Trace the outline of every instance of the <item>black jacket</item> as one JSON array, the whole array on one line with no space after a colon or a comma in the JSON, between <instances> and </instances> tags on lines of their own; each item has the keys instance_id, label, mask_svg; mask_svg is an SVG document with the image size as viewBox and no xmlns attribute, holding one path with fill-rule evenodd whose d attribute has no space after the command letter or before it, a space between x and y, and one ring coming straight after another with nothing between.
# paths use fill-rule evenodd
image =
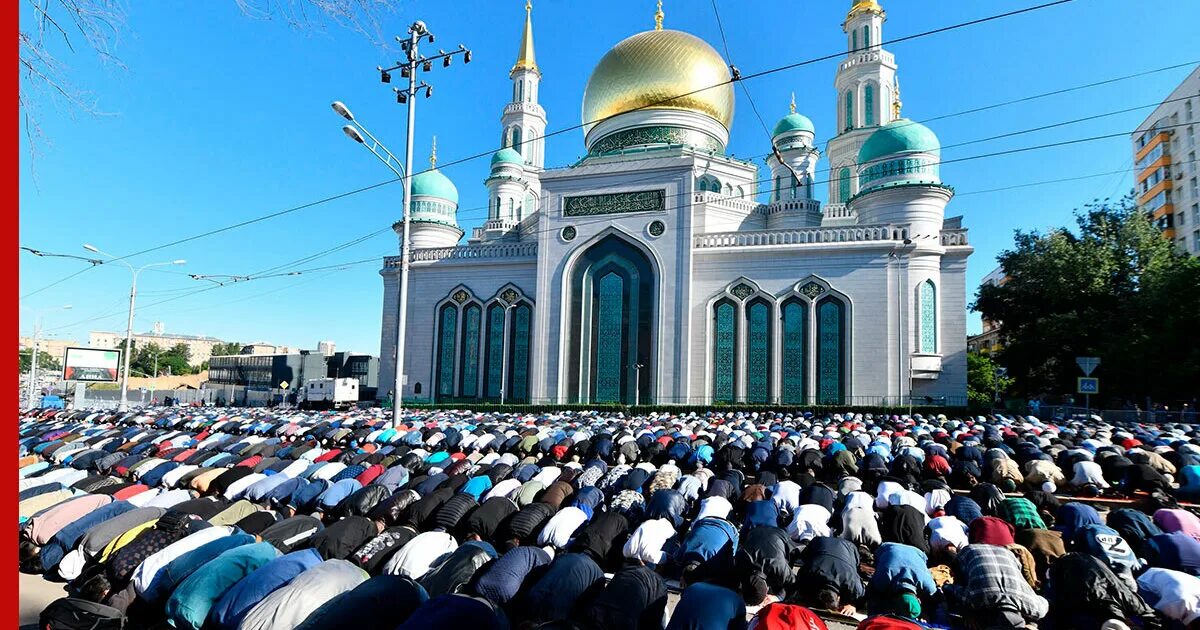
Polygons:
<instances>
[{"instance_id":1,"label":"black jacket","mask_svg":"<svg viewBox=\"0 0 1200 630\"><path fill-rule=\"evenodd\" d=\"M1145 629L1154 630L1162 626L1160 619L1141 597L1112 572L1102 561L1086 553L1072 552L1058 559L1049 567L1049 582L1046 588L1046 594L1054 620L1054 626L1072 628L1076 630L1096 630L1106 619L1123 619L1140 618Z\"/></svg>"},{"instance_id":2,"label":"black jacket","mask_svg":"<svg viewBox=\"0 0 1200 630\"><path fill-rule=\"evenodd\" d=\"M857 549L853 543L845 539L834 537L818 537L810 541L801 554L802 565L797 575L797 584L807 592L814 592L822 587L829 586L837 589L844 603L858 602L865 595L865 587L858 571L859 557Z\"/></svg>"}]
</instances>

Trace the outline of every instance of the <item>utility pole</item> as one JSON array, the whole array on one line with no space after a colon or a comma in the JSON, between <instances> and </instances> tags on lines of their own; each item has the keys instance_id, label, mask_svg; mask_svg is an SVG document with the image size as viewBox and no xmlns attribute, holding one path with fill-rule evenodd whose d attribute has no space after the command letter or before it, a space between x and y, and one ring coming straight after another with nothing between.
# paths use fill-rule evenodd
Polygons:
<instances>
[{"instance_id":1,"label":"utility pole","mask_svg":"<svg viewBox=\"0 0 1200 630\"><path fill-rule=\"evenodd\" d=\"M354 124L344 126L343 131L348 137L365 146L396 174L403 179L404 192L402 203L401 263L393 392L392 426L397 427L401 424L402 391L405 381L404 367L410 255L410 206L412 175L411 168L415 127L415 111L416 95L423 90L427 99L432 96L433 87L423 80L418 81L418 71L431 72L434 61L441 60L443 67L450 67L453 56L462 54L464 63L470 63L473 53L462 44L452 51L438 50L438 54L425 57L420 54L418 45L423 38L434 44L435 35L430 32L423 21L418 20L408 27L408 38L395 37L406 57L389 68L377 67L382 83L391 83L391 72L399 70L402 77L408 79L408 88L393 87L397 103L407 105L407 117L405 158L402 164L392 164L398 161L353 115L340 101L332 104L334 111ZM373 144L369 146L361 134L366 134Z\"/></svg>"},{"instance_id":2,"label":"utility pole","mask_svg":"<svg viewBox=\"0 0 1200 630\"><path fill-rule=\"evenodd\" d=\"M32 340L31 358L27 389L27 393L28 403L30 408L34 408L37 387L36 383L38 363L39 344L42 328L42 322L43 314L48 311L43 311L35 314L35 323L34 332ZM72 308L71 304L48 310L68 310Z\"/></svg>"}]
</instances>

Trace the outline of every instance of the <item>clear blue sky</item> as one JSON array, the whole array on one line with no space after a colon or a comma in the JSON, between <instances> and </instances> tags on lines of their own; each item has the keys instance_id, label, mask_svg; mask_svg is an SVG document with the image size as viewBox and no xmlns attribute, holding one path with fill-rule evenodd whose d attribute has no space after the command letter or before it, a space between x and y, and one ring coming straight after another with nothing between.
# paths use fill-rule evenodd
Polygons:
<instances>
[{"instance_id":1,"label":"clear blue sky","mask_svg":"<svg viewBox=\"0 0 1200 630\"><path fill-rule=\"evenodd\" d=\"M101 117L42 102L39 119L47 139L32 164L22 137L20 244L48 251L85 254L79 245L88 241L117 256L385 180L391 176L374 158L342 136L329 102L340 98L399 154L403 151L404 113L373 68L399 57L352 31L330 26L323 32L300 32L281 22L247 19L231 1L134 3L115 51L124 68L102 64L85 52L61 54L74 82L92 93ZM900 68L905 115L918 120L1200 58L1194 39L1200 3L1174 3L1169 14L1129 0L1078 0L1067 5L891 46ZM339 348L378 353L382 288L376 262L337 271L240 283L157 305L151 304L205 286L178 273L143 273L136 330L164 321L167 331L314 347L320 339L336 340ZM1012 243L1012 231L1068 224L1073 209L1094 198L1122 194L1132 185L1129 173L998 192L970 194L1016 184L1129 169L1132 162L1128 137L944 165L942 179L959 190L948 213L962 214L976 252L970 260L969 291L995 266L994 256ZM419 101L415 163L424 167L433 133L442 163L496 147L524 13L522 0L454 2L404 1L384 25L385 34L400 33L413 18L426 20L444 48L463 42L475 51L473 64L433 71L434 98ZM395 184L134 259L139 264L186 257L189 273L244 275L275 267L378 230L399 218L399 184ZM653 0L541 1L533 8L537 61L544 73L541 97L553 130L579 124L582 91L594 63L617 41L652 26ZM744 74L845 50L840 26L848 1L718 0L732 60ZM945 145L1158 102L1190 71L1182 68L1094 89L930 123ZM129 273L112 264L92 270L21 302L22 332L32 329L30 312L68 303L75 309L46 315L45 326L56 336L86 341L88 330L124 330ZM833 129L835 59L746 82L768 126L785 113L794 90L799 110L813 119L822 145ZM886 40L1036 3L1008 1L885 0ZM1134 129L1151 110L1146 108L1048 131L944 150L945 159ZM444 169L460 188L460 225L469 232L485 216L487 161L482 159ZM710 0L666 0L666 26L694 33L722 50ZM729 151L740 156L763 155L770 145L740 89ZM82 262L21 255L21 295L77 270ZM305 268L394 254L398 239L389 232L294 268ZM575 130L547 140L547 166L567 165L583 154L582 132Z\"/></svg>"}]
</instances>

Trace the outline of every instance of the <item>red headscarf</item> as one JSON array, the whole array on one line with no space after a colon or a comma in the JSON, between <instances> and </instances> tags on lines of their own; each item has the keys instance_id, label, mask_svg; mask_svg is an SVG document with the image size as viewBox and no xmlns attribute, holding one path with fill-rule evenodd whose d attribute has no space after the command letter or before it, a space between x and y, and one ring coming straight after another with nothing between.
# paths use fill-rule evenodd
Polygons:
<instances>
[{"instance_id":1,"label":"red headscarf","mask_svg":"<svg viewBox=\"0 0 1200 630\"><path fill-rule=\"evenodd\" d=\"M969 525L969 543L974 544L980 543L1001 546L1006 546L1015 543L1013 526L1000 518L987 516L974 519Z\"/></svg>"}]
</instances>

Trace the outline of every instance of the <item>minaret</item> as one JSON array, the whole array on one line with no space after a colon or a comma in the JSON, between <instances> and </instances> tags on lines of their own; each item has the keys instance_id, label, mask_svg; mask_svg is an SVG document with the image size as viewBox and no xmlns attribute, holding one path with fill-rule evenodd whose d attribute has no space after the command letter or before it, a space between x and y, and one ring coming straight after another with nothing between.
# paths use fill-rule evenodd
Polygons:
<instances>
[{"instance_id":1,"label":"minaret","mask_svg":"<svg viewBox=\"0 0 1200 630\"><path fill-rule=\"evenodd\" d=\"M771 173L770 202L768 206L767 229L788 229L820 226L822 222L819 203L813 198L813 182L820 151L815 147L815 129L810 119L796 112L795 97L793 93L788 114L777 122L772 133L773 152L765 159Z\"/></svg>"},{"instance_id":2,"label":"minaret","mask_svg":"<svg viewBox=\"0 0 1200 630\"><path fill-rule=\"evenodd\" d=\"M501 120L503 132L501 148L512 147L521 154L525 163L539 170L544 166L544 136L547 123L545 112L538 102L538 94L541 75L535 60L531 14L531 3L527 0L525 5L526 17L517 60L509 73L513 84L512 101L505 106Z\"/></svg>"},{"instance_id":3,"label":"minaret","mask_svg":"<svg viewBox=\"0 0 1200 630\"><path fill-rule=\"evenodd\" d=\"M828 142L826 153L831 171L827 214L837 214L850 197L858 192L856 159L859 149L871 132L896 118L892 105L897 91L896 66L894 56L881 48L883 24L887 14L876 0L852 0L852 6L842 26L847 38L847 56L839 65L835 80L837 116L837 135Z\"/></svg>"}]
</instances>

